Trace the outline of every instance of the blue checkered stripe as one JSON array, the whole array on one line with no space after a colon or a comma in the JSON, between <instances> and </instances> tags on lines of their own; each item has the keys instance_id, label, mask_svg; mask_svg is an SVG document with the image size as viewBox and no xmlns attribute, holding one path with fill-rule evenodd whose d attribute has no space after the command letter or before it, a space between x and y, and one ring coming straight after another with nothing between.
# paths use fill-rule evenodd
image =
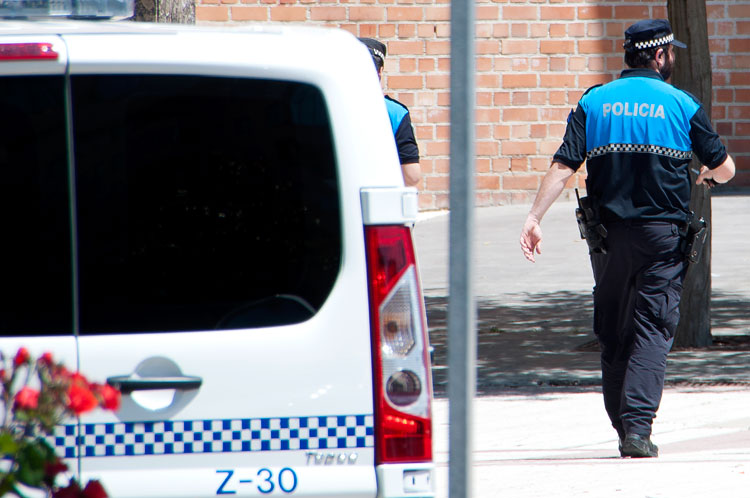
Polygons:
<instances>
[{"instance_id":1,"label":"blue checkered stripe","mask_svg":"<svg viewBox=\"0 0 750 498\"><path fill-rule=\"evenodd\" d=\"M166 455L323 449L366 448L374 446L373 415L350 415L346 416L328 416L216 420L84 424L80 426L80 437L76 425L58 426L50 440L59 455L69 458L78 457L78 442L84 457Z\"/></svg>"}]
</instances>

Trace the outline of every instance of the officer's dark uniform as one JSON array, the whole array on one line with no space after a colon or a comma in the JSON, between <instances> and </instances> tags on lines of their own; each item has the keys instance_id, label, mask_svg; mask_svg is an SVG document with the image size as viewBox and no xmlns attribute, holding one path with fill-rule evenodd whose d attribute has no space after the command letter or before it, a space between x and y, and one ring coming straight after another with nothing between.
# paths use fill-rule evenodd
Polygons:
<instances>
[{"instance_id":1,"label":"officer's dark uniform","mask_svg":"<svg viewBox=\"0 0 750 498\"><path fill-rule=\"evenodd\" d=\"M570 115L563 143L553 160L577 170L585 159L587 163L587 193L607 231L606 253L591 253L591 260L594 276L594 331L601 345L602 382L606 410L621 439L628 433L648 437L662 395L667 354L671 348L679 316L679 303L687 265L678 230L688 217L691 185L688 168L693 152L708 168L715 168L725 161L727 154L704 109L693 96L666 83L656 70L641 68L624 70L620 78L607 84L589 88ZM636 24L629 36L638 49L674 43L671 29L660 31L649 21Z\"/></svg>"},{"instance_id":2,"label":"officer's dark uniform","mask_svg":"<svg viewBox=\"0 0 750 498\"><path fill-rule=\"evenodd\" d=\"M396 99L386 95L384 98L399 156L400 164L409 164L419 162L419 152L408 108ZM383 66L386 55L386 46L380 41L370 38L358 38L369 50L376 68L379 72Z\"/></svg>"},{"instance_id":3,"label":"officer's dark uniform","mask_svg":"<svg viewBox=\"0 0 750 498\"><path fill-rule=\"evenodd\" d=\"M419 162L419 152L412 125L408 108L400 102L386 95L385 101L393 132L397 147L400 163L405 164L415 163Z\"/></svg>"}]
</instances>

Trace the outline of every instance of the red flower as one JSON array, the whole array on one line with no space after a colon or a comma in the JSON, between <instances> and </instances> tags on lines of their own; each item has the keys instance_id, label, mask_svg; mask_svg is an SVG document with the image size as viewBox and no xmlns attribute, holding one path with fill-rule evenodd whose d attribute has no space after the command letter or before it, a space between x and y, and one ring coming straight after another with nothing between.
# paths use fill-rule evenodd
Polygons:
<instances>
[{"instance_id":1,"label":"red flower","mask_svg":"<svg viewBox=\"0 0 750 498\"><path fill-rule=\"evenodd\" d=\"M46 352L39 358L39 362L49 367L53 365L53 357L51 352Z\"/></svg>"},{"instance_id":2,"label":"red flower","mask_svg":"<svg viewBox=\"0 0 750 498\"><path fill-rule=\"evenodd\" d=\"M100 399L102 407L107 410L115 411L120 407L121 395L118 390L107 384L100 385L98 384L92 384L92 388L94 392Z\"/></svg>"},{"instance_id":3,"label":"red flower","mask_svg":"<svg viewBox=\"0 0 750 498\"><path fill-rule=\"evenodd\" d=\"M18 349L18 350L14 359L14 366L17 367L28 362L30 358L29 352L26 347L22 347Z\"/></svg>"},{"instance_id":4,"label":"red flower","mask_svg":"<svg viewBox=\"0 0 750 498\"><path fill-rule=\"evenodd\" d=\"M77 415L93 410L98 406L98 401L87 385L82 385L78 383L73 383L68 390L68 402L67 406L71 411Z\"/></svg>"},{"instance_id":5,"label":"red flower","mask_svg":"<svg viewBox=\"0 0 750 498\"><path fill-rule=\"evenodd\" d=\"M90 480L85 487L81 496L84 498L109 498L105 490L100 481L96 480Z\"/></svg>"},{"instance_id":6,"label":"red flower","mask_svg":"<svg viewBox=\"0 0 750 498\"><path fill-rule=\"evenodd\" d=\"M81 494L81 488L75 480L76 479L72 479L67 487L58 489L52 493L53 498L80 498Z\"/></svg>"},{"instance_id":7,"label":"red flower","mask_svg":"<svg viewBox=\"0 0 750 498\"><path fill-rule=\"evenodd\" d=\"M15 404L16 408L23 409L35 409L38 407L39 391L28 387L24 387L16 393L15 398Z\"/></svg>"},{"instance_id":8,"label":"red flower","mask_svg":"<svg viewBox=\"0 0 750 498\"><path fill-rule=\"evenodd\" d=\"M54 480L58 473L64 472L68 470L68 466L63 462L59 459L54 460L56 461L50 462L45 463L45 476Z\"/></svg>"}]
</instances>

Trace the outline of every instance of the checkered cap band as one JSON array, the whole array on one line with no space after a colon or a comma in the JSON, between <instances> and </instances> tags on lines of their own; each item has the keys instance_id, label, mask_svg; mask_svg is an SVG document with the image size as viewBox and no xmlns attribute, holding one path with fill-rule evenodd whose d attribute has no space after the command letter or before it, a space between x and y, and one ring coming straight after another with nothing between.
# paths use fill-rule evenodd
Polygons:
<instances>
[{"instance_id":1,"label":"checkered cap band","mask_svg":"<svg viewBox=\"0 0 750 498\"><path fill-rule=\"evenodd\" d=\"M58 455L67 458L77 458L80 444L81 456L91 457L165 455L327 449L374 448L374 424L372 415L332 416L181 421L85 424L79 427L75 425L56 426L54 435L48 438L48 442L55 448Z\"/></svg>"},{"instance_id":2,"label":"checkered cap band","mask_svg":"<svg viewBox=\"0 0 750 498\"><path fill-rule=\"evenodd\" d=\"M634 43L635 48L639 50L664 45L670 43L674 40L674 35L671 33L662 37L650 40L638 42Z\"/></svg>"},{"instance_id":3,"label":"checkered cap band","mask_svg":"<svg viewBox=\"0 0 750 498\"><path fill-rule=\"evenodd\" d=\"M618 143L597 147L587 152L587 159L604 155L608 153L646 153L655 154L681 160L690 160L692 157L692 151L683 151L660 146L645 144L619 144Z\"/></svg>"}]
</instances>

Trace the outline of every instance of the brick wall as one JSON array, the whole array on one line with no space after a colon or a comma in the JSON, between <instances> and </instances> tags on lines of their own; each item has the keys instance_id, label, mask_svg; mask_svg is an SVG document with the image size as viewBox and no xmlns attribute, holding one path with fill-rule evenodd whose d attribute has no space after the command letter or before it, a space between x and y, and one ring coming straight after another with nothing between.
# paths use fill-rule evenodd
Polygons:
<instances>
[{"instance_id":1,"label":"brick wall","mask_svg":"<svg viewBox=\"0 0 750 498\"><path fill-rule=\"evenodd\" d=\"M477 0L476 19L476 193L478 206L531 202L563 134L567 115L587 87L614 79L623 67L621 44L625 27L637 20L649 17L667 17L665 0ZM234 24L263 21L304 23L338 27L357 35L378 38L388 46L384 82L386 92L410 107L422 158L421 209L448 208L450 5L449 0L196 0L196 17L199 24ZM707 0L708 28L713 67L713 122L739 167L735 186L750 187L750 4L750 0ZM572 177L569 187L584 185L581 174Z\"/></svg>"}]
</instances>

